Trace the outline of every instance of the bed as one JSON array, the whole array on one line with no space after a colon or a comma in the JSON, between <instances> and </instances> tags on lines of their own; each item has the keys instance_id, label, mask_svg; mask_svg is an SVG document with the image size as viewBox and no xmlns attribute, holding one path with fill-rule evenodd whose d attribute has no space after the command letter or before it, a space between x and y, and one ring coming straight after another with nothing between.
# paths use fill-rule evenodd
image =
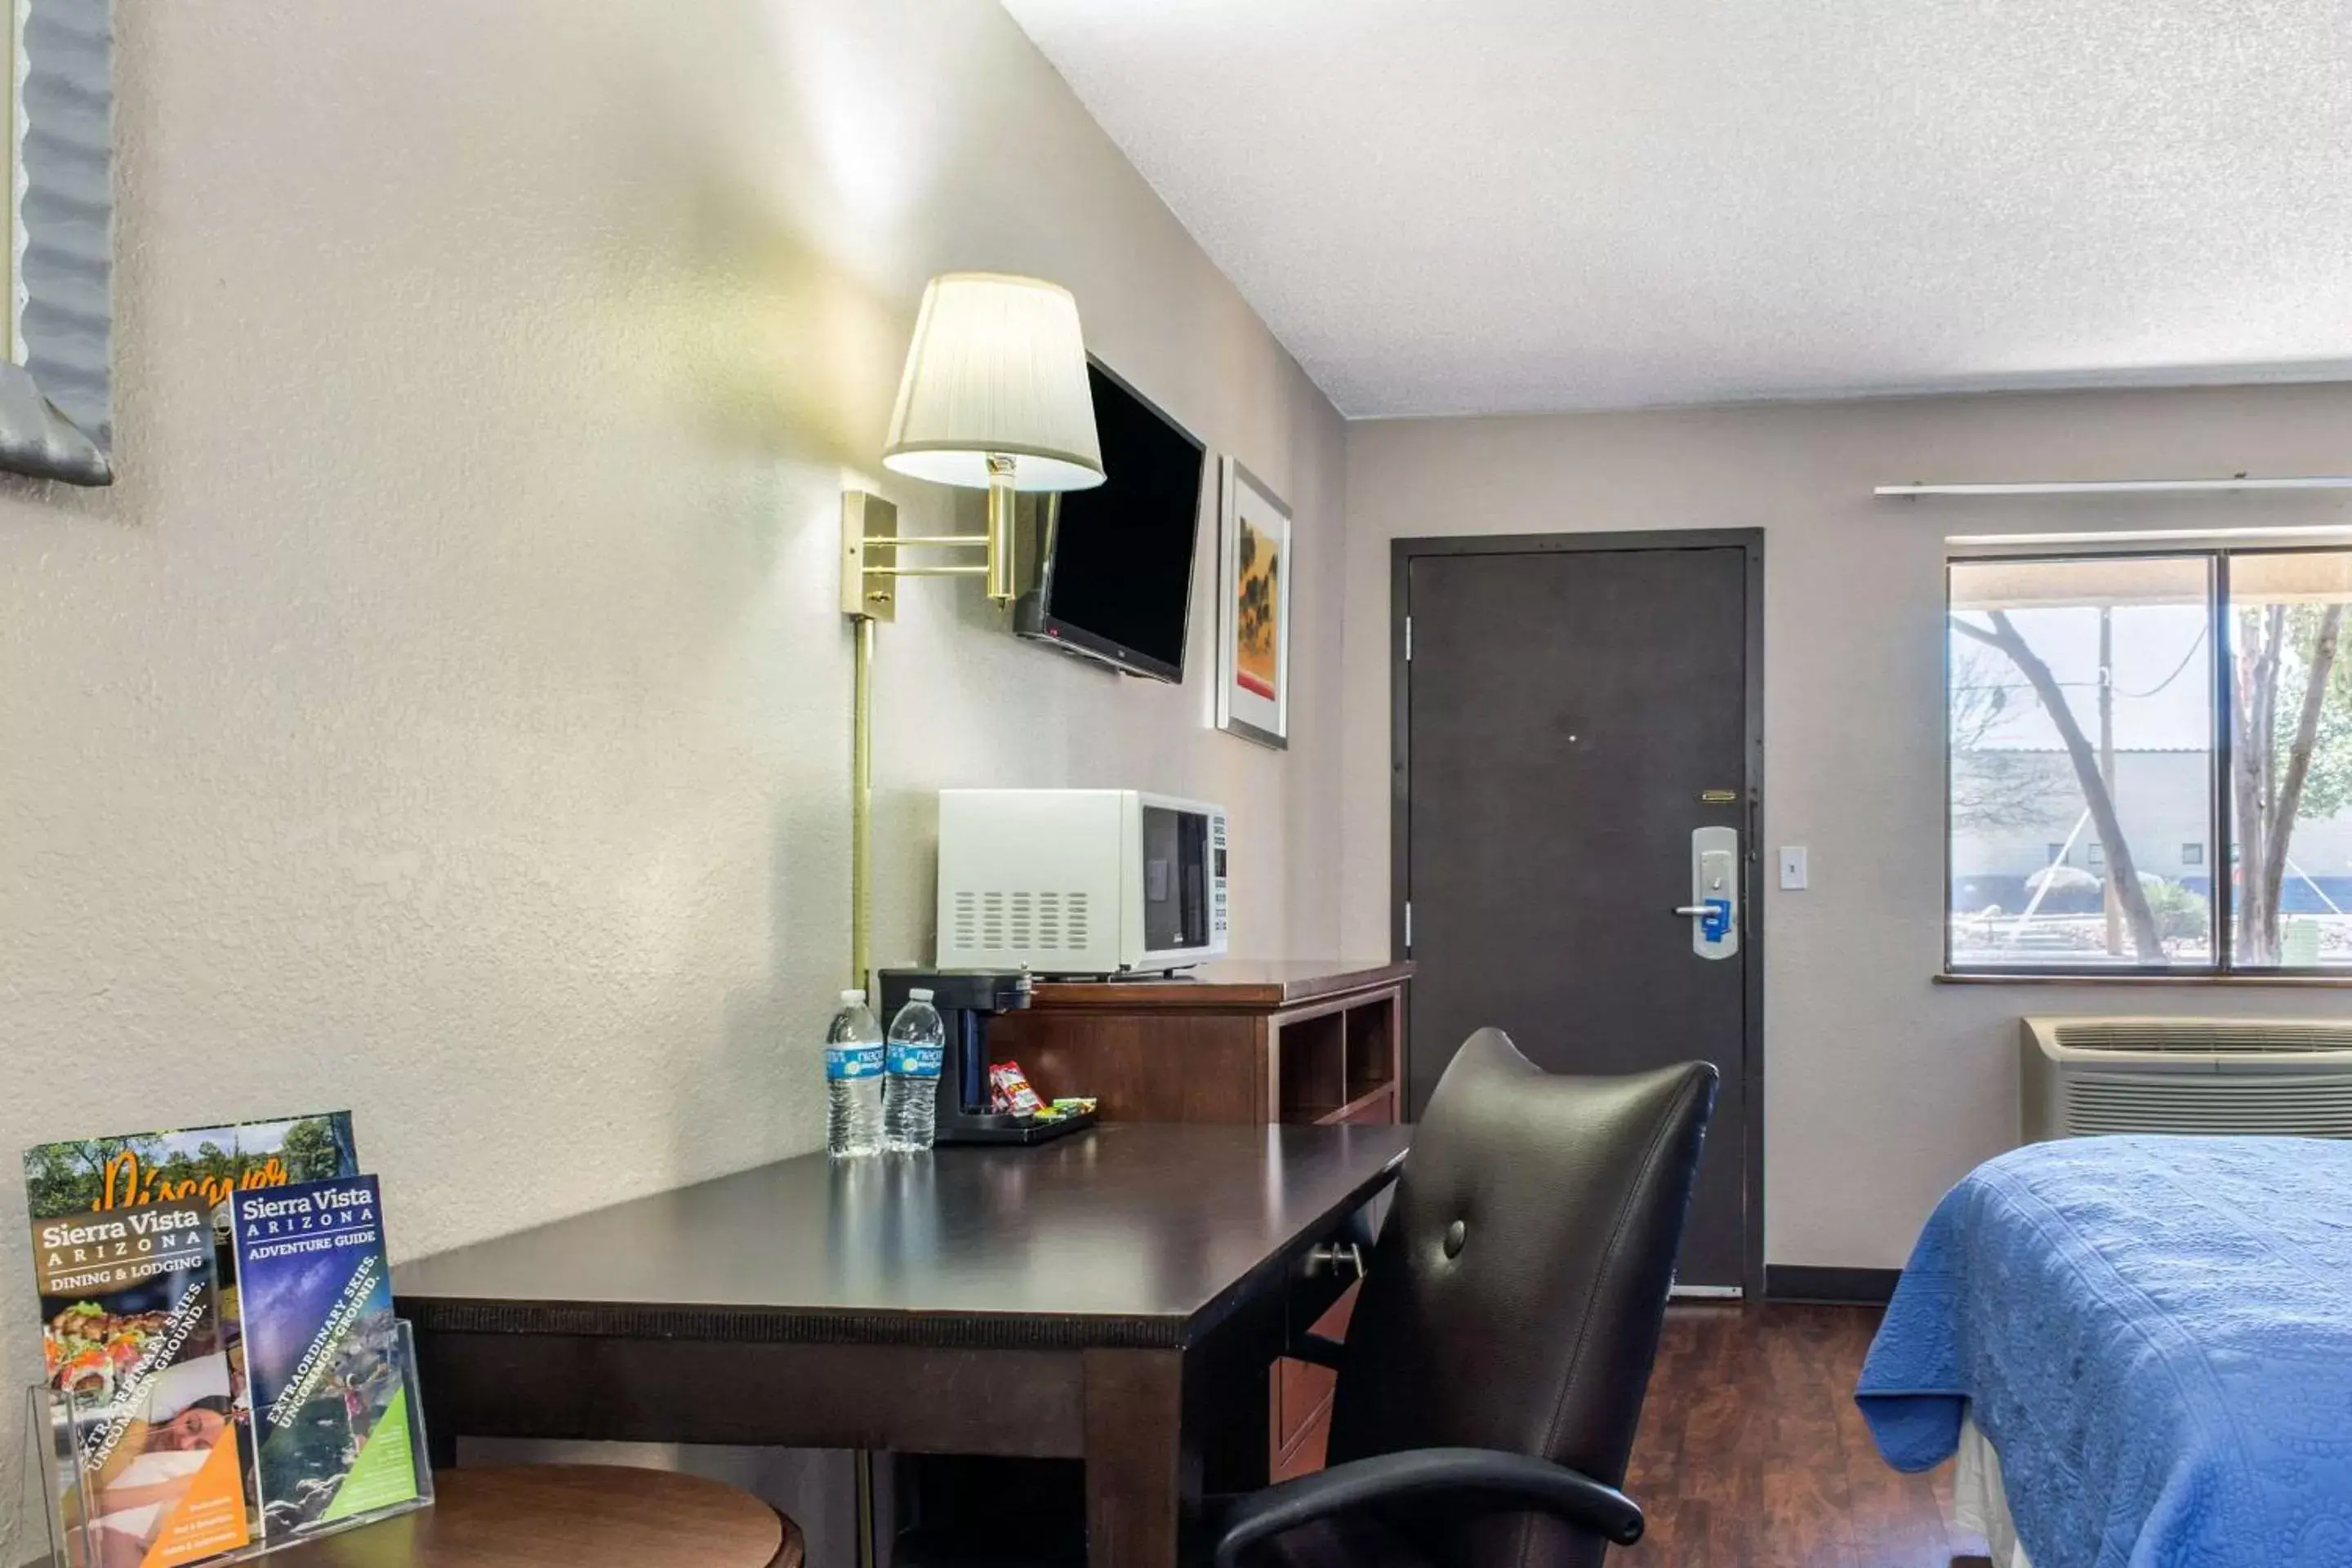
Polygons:
<instances>
[{"instance_id":1,"label":"bed","mask_svg":"<svg viewBox=\"0 0 2352 1568\"><path fill-rule=\"evenodd\" d=\"M2352 1143L2295 1139L2116 1136L2039 1143L1981 1165L1943 1199L1918 1240L1864 1367L1856 1396L1883 1456L1898 1469L1919 1471L1960 1456L1955 1501L1993 1542L2000 1568L2338 1568L2352 1563Z\"/></svg>"},{"instance_id":2,"label":"bed","mask_svg":"<svg viewBox=\"0 0 2352 1568\"><path fill-rule=\"evenodd\" d=\"M2018 1538L2013 1515L2009 1509L1996 1450L1971 1420L1964 1420L1956 1456L1953 1483L1955 1521L1961 1529L1986 1539L1989 1561L1997 1568L2034 1568Z\"/></svg>"}]
</instances>

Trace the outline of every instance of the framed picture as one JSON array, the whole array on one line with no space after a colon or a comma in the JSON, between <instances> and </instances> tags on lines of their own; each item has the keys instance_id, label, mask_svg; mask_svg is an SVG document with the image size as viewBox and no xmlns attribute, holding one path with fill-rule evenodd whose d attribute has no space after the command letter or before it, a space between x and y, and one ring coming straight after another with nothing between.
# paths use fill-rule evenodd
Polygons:
<instances>
[{"instance_id":1,"label":"framed picture","mask_svg":"<svg viewBox=\"0 0 2352 1568\"><path fill-rule=\"evenodd\" d=\"M1222 459L1216 723L1220 729L1275 748L1286 748L1290 667L1292 521L1288 509L1233 457Z\"/></svg>"},{"instance_id":2,"label":"framed picture","mask_svg":"<svg viewBox=\"0 0 2352 1568\"><path fill-rule=\"evenodd\" d=\"M112 0L17 0L9 7L14 25L0 29L0 107L9 111L0 153L5 161L8 242L0 254L0 468L82 485L108 485L113 477L110 384L111 290Z\"/></svg>"}]
</instances>

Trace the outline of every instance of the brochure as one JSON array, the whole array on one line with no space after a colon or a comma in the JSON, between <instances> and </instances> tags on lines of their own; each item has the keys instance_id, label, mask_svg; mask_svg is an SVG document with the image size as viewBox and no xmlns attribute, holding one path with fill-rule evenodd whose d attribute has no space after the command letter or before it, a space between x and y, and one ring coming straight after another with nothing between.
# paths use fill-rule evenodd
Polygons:
<instances>
[{"instance_id":1,"label":"brochure","mask_svg":"<svg viewBox=\"0 0 2352 1568\"><path fill-rule=\"evenodd\" d=\"M252 1414L227 1199L233 1194L357 1173L357 1155L349 1111L47 1143L27 1150L23 1160L37 1256L41 1222L74 1216L118 1215L155 1204L202 1210L214 1249L208 1297L211 1321L225 1358L229 1414L241 1458L247 1533L256 1539L261 1534L260 1493L253 1462ZM49 1308L45 1274L43 1322L56 1354L62 1352L56 1316L75 1303ZM76 1341L80 1381L93 1393L100 1383L84 1341ZM60 1424L74 1418L69 1411L52 1410ZM167 1568L133 1559L130 1568Z\"/></svg>"},{"instance_id":2,"label":"brochure","mask_svg":"<svg viewBox=\"0 0 2352 1568\"><path fill-rule=\"evenodd\" d=\"M284 1119L48 1143L31 1148L25 1155L26 1184L32 1218L38 1219L172 1199L200 1197L208 1206L223 1205L232 1191L353 1175L359 1170L348 1110Z\"/></svg>"},{"instance_id":3,"label":"brochure","mask_svg":"<svg viewBox=\"0 0 2352 1568\"><path fill-rule=\"evenodd\" d=\"M250 1370L264 1528L270 1538L383 1509L419 1495L404 1374L383 1239L376 1177L354 1176L236 1193L231 1202L246 1353Z\"/></svg>"},{"instance_id":4,"label":"brochure","mask_svg":"<svg viewBox=\"0 0 2352 1568\"><path fill-rule=\"evenodd\" d=\"M247 1466L241 1453L215 1266L212 1211L201 1200L181 1199L36 1219L32 1235L60 1491L71 1499L68 1552L82 1568L170 1568L245 1545L251 1540Z\"/></svg>"}]
</instances>

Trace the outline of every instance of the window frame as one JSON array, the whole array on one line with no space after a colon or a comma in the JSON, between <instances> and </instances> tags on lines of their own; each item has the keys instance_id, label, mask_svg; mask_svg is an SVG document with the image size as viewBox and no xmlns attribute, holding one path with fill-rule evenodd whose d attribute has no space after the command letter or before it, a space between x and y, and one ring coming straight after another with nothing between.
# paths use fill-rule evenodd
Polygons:
<instances>
[{"instance_id":1,"label":"window frame","mask_svg":"<svg viewBox=\"0 0 2352 1568\"><path fill-rule=\"evenodd\" d=\"M2234 696L2230 665L2232 560L2239 557L2352 553L2352 540L2321 544L2239 547L2225 544L2139 549L2119 541L2116 549L2091 547L2060 551L1947 554L1944 575L1942 755L1943 775L1942 978L1961 981L2003 980L2022 981L2326 982L2352 985L2352 964L2296 966L2284 964L2241 965L2236 955L2234 879L2239 863L2237 826L2232 819ZM2212 958L2203 964L1960 964L1954 960L1953 747L1951 740L1953 569L1981 564L2069 563L2105 559L2203 561L2208 568L2207 668L2210 694L2209 853L2203 858L2210 889Z\"/></svg>"}]
</instances>

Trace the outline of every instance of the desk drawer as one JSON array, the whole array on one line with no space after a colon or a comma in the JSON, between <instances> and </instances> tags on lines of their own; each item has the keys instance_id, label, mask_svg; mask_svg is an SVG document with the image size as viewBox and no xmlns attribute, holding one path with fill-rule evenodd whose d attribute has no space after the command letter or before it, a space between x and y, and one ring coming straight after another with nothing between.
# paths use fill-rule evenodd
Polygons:
<instances>
[{"instance_id":1,"label":"desk drawer","mask_svg":"<svg viewBox=\"0 0 2352 1568\"><path fill-rule=\"evenodd\" d=\"M1275 1364L1271 1443L1273 1479L1277 1480L1320 1468L1337 1374L1329 1369L1284 1357ZM1352 1283L1312 1321L1312 1331L1334 1338L1344 1338L1360 1285Z\"/></svg>"},{"instance_id":2,"label":"desk drawer","mask_svg":"<svg viewBox=\"0 0 2352 1568\"><path fill-rule=\"evenodd\" d=\"M1328 1369L1286 1358L1276 1363L1274 1384L1274 1420L1271 1480L1278 1481L1321 1468L1322 1438L1328 1435L1328 1415L1337 1376Z\"/></svg>"}]
</instances>

